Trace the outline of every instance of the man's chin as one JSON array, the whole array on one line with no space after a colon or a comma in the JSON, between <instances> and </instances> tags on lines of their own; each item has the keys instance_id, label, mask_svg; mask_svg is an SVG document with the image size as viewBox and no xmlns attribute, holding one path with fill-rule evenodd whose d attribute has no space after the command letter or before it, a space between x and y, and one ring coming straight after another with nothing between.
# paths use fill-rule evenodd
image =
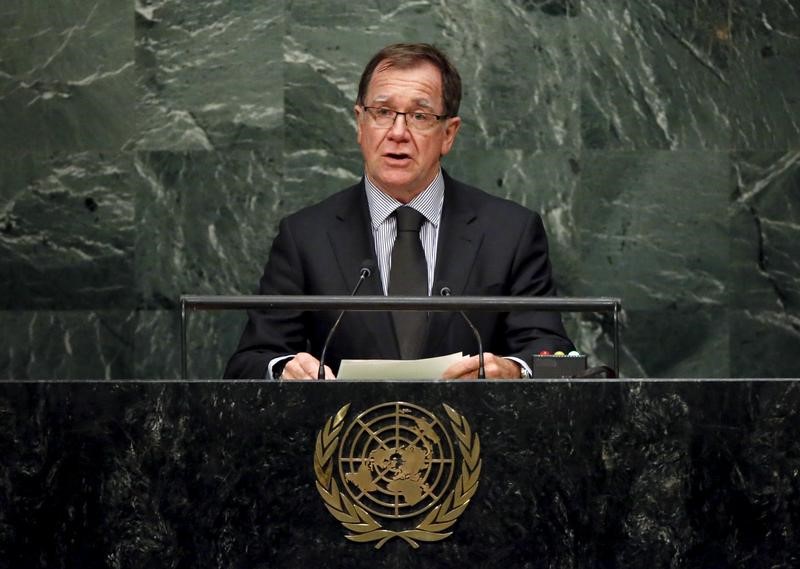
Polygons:
<instances>
[{"instance_id":1,"label":"man's chin","mask_svg":"<svg viewBox=\"0 0 800 569\"><path fill-rule=\"evenodd\" d=\"M391 172L386 175L375 178L371 178L377 187L386 193L393 196L404 195L411 193L418 193L425 188L416 188L419 184L419 180L413 176L407 175L393 175Z\"/></svg>"}]
</instances>

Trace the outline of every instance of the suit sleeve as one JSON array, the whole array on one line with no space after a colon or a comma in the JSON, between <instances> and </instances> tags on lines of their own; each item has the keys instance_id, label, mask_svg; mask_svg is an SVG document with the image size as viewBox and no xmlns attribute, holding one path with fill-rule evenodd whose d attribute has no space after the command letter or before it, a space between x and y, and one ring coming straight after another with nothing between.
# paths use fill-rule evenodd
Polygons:
<instances>
[{"instance_id":1,"label":"suit sleeve","mask_svg":"<svg viewBox=\"0 0 800 569\"><path fill-rule=\"evenodd\" d=\"M509 291L511 296L555 296L556 292L552 277L552 272L549 257L547 236L540 216L531 212L522 230L515 253L512 260ZM501 355L517 357L533 366L533 355L543 350L553 351L561 350L566 352L575 349L564 329L560 313L547 311L517 311L509 313L505 320L505 333L507 352Z\"/></svg>"},{"instance_id":2,"label":"suit sleeve","mask_svg":"<svg viewBox=\"0 0 800 569\"><path fill-rule=\"evenodd\" d=\"M239 342L237 349L228 362L224 374L224 378L249 379L262 379L266 377L268 364L275 357L296 353L306 349L306 337L304 323L307 317L302 311L282 310L249 310L248 320ZM275 239L259 285L259 295L292 295L303 294L304 287L303 266L289 221L285 219L281 222L278 235Z\"/></svg>"}]
</instances>

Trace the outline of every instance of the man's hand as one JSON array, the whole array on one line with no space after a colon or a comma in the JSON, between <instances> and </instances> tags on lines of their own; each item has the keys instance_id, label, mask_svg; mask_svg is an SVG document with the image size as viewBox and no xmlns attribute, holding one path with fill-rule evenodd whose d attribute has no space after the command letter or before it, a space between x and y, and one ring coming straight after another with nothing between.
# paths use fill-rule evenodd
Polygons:
<instances>
[{"instance_id":1,"label":"man's hand","mask_svg":"<svg viewBox=\"0 0 800 569\"><path fill-rule=\"evenodd\" d=\"M521 370L520 365L513 361L493 354L485 351L484 356L484 365L487 378L498 379L513 379L520 378L521 374ZM473 356L461 360L448 367L442 374L442 379L474 379L478 377L479 363L479 356Z\"/></svg>"},{"instance_id":2,"label":"man's hand","mask_svg":"<svg viewBox=\"0 0 800 569\"><path fill-rule=\"evenodd\" d=\"M286 364L280 377L281 380L313 380L317 379L320 362L315 357L308 353L304 352L300 352ZM325 379L336 379L331 369L326 364L325 369Z\"/></svg>"}]
</instances>

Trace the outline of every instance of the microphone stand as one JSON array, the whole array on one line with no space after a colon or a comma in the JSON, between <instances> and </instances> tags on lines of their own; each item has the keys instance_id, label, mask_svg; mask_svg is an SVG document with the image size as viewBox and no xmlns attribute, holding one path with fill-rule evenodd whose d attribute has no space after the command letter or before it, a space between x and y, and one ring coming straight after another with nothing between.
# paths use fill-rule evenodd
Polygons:
<instances>
[{"instance_id":1,"label":"microphone stand","mask_svg":"<svg viewBox=\"0 0 800 569\"><path fill-rule=\"evenodd\" d=\"M338 327L346 311L347 310L342 310L334 324L331 328L324 343L320 359L320 364L318 369L317 380L325 380L325 373L324 364L328 347L334 334ZM363 283L372 273L371 265L373 265L372 260L363 262L358 280L350 296L355 296Z\"/></svg>"},{"instance_id":2,"label":"microphone stand","mask_svg":"<svg viewBox=\"0 0 800 569\"><path fill-rule=\"evenodd\" d=\"M457 312L459 312L464 320L472 331L477 341L479 353L478 352L479 362L478 379L485 379L484 354L481 338L479 332L463 310ZM452 296L452 292L449 286L443 286L440 290L440 296L447 297Z\"/></svg>"}]
</instances>

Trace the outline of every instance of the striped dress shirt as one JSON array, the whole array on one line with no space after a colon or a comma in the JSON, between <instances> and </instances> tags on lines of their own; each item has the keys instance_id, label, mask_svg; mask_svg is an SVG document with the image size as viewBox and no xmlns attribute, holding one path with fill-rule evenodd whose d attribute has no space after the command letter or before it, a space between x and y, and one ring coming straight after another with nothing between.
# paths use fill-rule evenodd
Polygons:
<instances>
[{"instance_id":1,"label":"striped dress shirt","mask_svg":"<svg viewBox=\"0 0 800 569\"><path fill-rule=\"evenodd\" d=\"M437 175L428 187L407 204L403 204L377 188L371 180L365 175L366 194L370 213L373 234L384 294L388 294L392 251L397 234L396 218L392 215L396 209L404 205L411 207L426 217L420 230L420 238L426 259L428 278L428 289L429 295L433 283L439 230L444 196L444 180L440 169Z\"/></svg>"}]
</instances>

